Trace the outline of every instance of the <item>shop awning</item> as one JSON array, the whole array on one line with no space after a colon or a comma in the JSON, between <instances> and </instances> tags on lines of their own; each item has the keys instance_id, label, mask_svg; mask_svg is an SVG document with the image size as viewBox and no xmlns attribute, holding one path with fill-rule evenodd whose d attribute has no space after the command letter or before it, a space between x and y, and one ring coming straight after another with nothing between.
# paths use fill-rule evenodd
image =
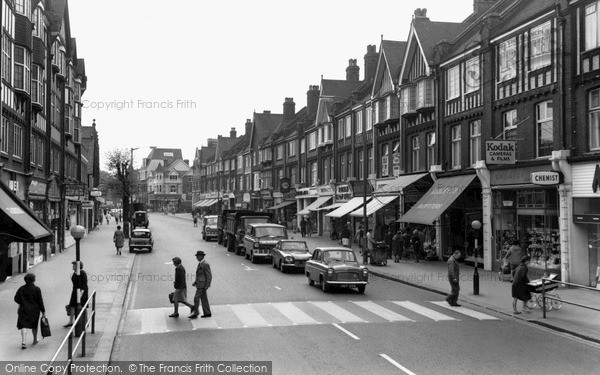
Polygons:
<instances>
[{"instance_id":1,"label":"shop awning","mask_svg":"<svg viewBox=\"0 0 600 375\"><path fill-rule=\"evenodd\" d=\"M203 203L201 207L209 207L217 203L218 201L218 199L209 199Z\"/></svg>"},{"instance_id":2,"label":"shop awning","mask_svg":"<svg viewBox=\"0 0 600 375\"><path fill-rule=\"evenodd\" d=\"M273 210L274 210L282 208L290 205L293 204L298 203L295 201L284 201L280 203L271 207L270 207L266 209Z\"/></svg>"},{"instance_id":3,"label":"shop awning","mask_svg":"<svg viewBox=\"0 0 600 375\"><path fill-rule=\"evenodd\" d=\"M373 194L384 193L392 193L390 194L398 193L402 193L403 189L407 188L409 186L422 178L428 175L428 173L419 173L421 174L402 175L392 179L380 180L377 181L377 186Z\"/></svg>"},{"instance_id":4,"label":"shop awning","mask_svg":"<svg viewBox=\"0 0 600 375\"><path fill-rule=\"evenodd\" d=\"M52 240L53 236L49 228L44 224L37 217L4 183L0 182L0 237L7 237L9 242L48 242Z\"/></svg>"},{"instance_id":5,"label":"shop awning","mask_svg":"<svg viewBox=\"0 0 600 375\"><path fill-rule=\"evenodd\" d=\"M330 217L339 218L353 211L362 205L364 201L364 197L355 197L345 203L337 209L333 211L326 214L325 216ZM368 196L367 200L371 198Z\"/></svg>"},{"instance_id":6,"label":"shop awning","mask_svg":"<svg viewBox=\"0 0 600 375\"><path fill-rule=\"evenodd\" d=\"M297 213L297 215L308 215L312 209L313 210L314 210L318 208L328 201L333 197L331 196L323 196L325 197L320 197L318 198L308 206L304 208L304 209Z\"/></svg>"},{"instance_id":7,"label":"shop awning","mask_svg":"<svg viewBox=\"0 0 600 375\"><path fill-rule=\"evenodd\" d=\"M389 203L398 198L398 195L391 195L389 196L373 196L373 199L367 203L367 216L371 215ZM358 217L363 217L364 213L363 207L353 211L349 216Z\"/></svg>"},{"instance_id":8,"label":"shop awning","mask_svg":"<svg viewBox=\"0 0 600 375\"><path fill-rule=\"evenodd\" d=\"M201 207L202 205L206 200L201 200L197 202L194 205L194 207Z\"/></svg>"},{"instance_id":9,"label":"shop awning","mask_svg":"<svg viewBox=\"0 0 600 375\"><path fill-rule=\"evenodd\" d=\"M452 204L476 177L476 175L463 175L438 179L425 195L404 215L397 222L415 223L429 225L433 224L436 219Z\"/></svg>"},{"instance_id":10,"label":"shop awning","mask_svg":"<svg viewBox=\"0 0 600 375\"><path fill-rule=\"evenodd\" d=\"M323 211L336 209L343 205L343 203L335 203L333 204L328 206L324 206L316 209L312 209L311 211Z\"/></svg>"}]
</instances>

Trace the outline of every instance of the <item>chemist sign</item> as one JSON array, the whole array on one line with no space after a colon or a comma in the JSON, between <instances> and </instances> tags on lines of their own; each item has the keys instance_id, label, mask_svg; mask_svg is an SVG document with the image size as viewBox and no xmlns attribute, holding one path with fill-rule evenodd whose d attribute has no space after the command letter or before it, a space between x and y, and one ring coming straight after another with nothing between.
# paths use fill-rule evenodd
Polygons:
<instances>
[{"instance_id":1,"label":"chemist sign","mask_svg":"<svg viewBox=\"0 0 600 375\"><path fill-rule=\"evenodd\" d=\"M486 164L490 165L493 164L515 164L516 160L516 141L510 140L486 140L485 149Z\"/></svg>"},{"instance_id":2,"label":"chemist sign","mask_svg":"<svg viewBox=\"0 0 600 375\"><path fill-rule=\"evenodd\" d=\"M539 172L532 172L530 176L531 176L531 183L537 185L556 185L562 183L561 173L553 171L543 171Z\"/></svg>"}]
</instances>

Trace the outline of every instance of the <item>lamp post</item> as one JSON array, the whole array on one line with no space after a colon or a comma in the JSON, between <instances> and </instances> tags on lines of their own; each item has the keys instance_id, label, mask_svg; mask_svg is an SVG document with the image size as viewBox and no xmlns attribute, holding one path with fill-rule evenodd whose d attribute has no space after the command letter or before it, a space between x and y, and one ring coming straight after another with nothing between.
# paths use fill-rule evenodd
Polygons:
<instances>
[{"instance_id":1,"label":"lamp post","mask_svg":"<svg viewBox=\"0 0 600 375\"><path fill-rule=\"evenodd\" d=\"M75 272L78 277L81 271L80 250L80 241L84 236L85 232L85 228L80 225L76 225L70 228L70 232L72 236L75 240L76 246L76 267ZM82 303L81 299L81 295L83 291L80 289L76 289L76 299L77 307L75 310L75 316L77 316L81 310ZM81 319L77 324L75 328L75 334L78 338L82 332L85 324L85 319Z\"/></svg>"},{"instance_id":2,"label":"lamp post","mask_svg":"<svg viewBox=\"0 0 600 375\"><path fill-rule=\"evenodd\" d=\"M474 220L471 224L472 229L475 231L474 246L475 257L475 261L473 281L473 295L479 295L479 280L477 252L478 244L478 230L482 227L482 223L478 220Z\"/></svg>"}]
</instances>

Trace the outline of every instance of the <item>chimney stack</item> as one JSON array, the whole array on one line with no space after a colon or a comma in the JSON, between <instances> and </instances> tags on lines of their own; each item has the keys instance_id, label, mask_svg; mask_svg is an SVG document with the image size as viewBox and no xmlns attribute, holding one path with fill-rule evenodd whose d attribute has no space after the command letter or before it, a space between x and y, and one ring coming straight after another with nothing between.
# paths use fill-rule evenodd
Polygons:
<instances>
[{"instance_id":1,"label":"chimney stack","mask_svg":"<svg viewBox=\"0 0 600 375\"><path fill-rule=\"evenodd\" d=\"M207 141L207 147L216 147L217 143L217 139L213 138L208 138Z\"/></svg>"},{"instance_id":2,"label":"chimney stack","mask_svg":"<svg viewBox=\"0 0 600 375\"><path fill-rule=\"evenodd\" d=\"M379 56L376 50L376 45L367 45L367 52L364 56L364 60L365 74L364 78L365 82L369 82L370 80L374 79L377 67L378 61Z\"/></svg>"},{"instance_id":3,"label":"chimney stack","mask_svg":"<svg viewBox=\"0 0 600 375\"><path fill-rule=\"evenodd\" d=\"M247 119L245 125L245 135L249 136L251 133L252 125L252 121L251 119Z\"/></svg>"},{"instance_id":4,"label":"chimney stack","mask_svg":"<svg viewBox=\"0 0 600 375\"><path fill-rule=\"evenodd\" d=\"M295 115L295 103L292 97L287 97L284 102L283 105L283 121L287 122L293 119Z\"/></svg>"},{"instance_id":5,"label":"chimney stack","mask_svg":"<svg viewBox=\"0 0 600 375\"><path fill-rule=\"evenodd\" d=\"M237 137L237 133L235 127L232 127L230 131L230 138L235 138Z\"/></svg>"},{"instance_id":6,"label":"chimney stack","mask_svg":"<svg viewBox=\"0 0 600 375\"><path fill-rule=\"evenodd\" d=\"M357 60L355 59L351 59L350 58L348 67L346 69L346 77L347 81L359 81L359 72L360 68L357 65Z\"/></svg>"},{"instance_id":7,"label":"chimney stack","mask_svg":"<svg viewBox=\"0 0 600 375\"><path fill-rule=\"evenodd\" d=\"M307 93L307 108L309 115L315 113L317 109L319 100L320 90L319 86L317 85L310 85L308 90Z\"/></svg>"}]
</instances>

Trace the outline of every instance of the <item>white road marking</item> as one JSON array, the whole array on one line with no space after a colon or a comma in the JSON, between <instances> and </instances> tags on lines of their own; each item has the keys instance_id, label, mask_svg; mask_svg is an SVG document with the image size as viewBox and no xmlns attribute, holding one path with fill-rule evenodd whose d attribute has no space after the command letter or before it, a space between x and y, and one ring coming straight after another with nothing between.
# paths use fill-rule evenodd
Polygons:
<instances>
[{"instance_id":1,"label":"white road marking","mask_svg":"<svg viewBox=\"0 0 600 375\"><path fill-rule=\"evenodd\" d=\"M245 266L245 271L253 271L256 270L248 266Z\"/></svg>"},{"instance_id":2,"label":"white road marking","mask_svg":"<svg viewBox=\"0 0 600 375\"><path fill-rule=\"evenodd\" d=\"M315 320L303 311L296 306L290 302L282 302L278 303L274 303L271 305L281 312L287 319L291 321L293 325L315 324L319 324L319 322Z\"/></svg>"},{"instance_id":3,"label":"white road marking","mask_svg":"<svg viewBox=\"0 0 600 375\"><path fill-rule=\"evenodd\" d=\"M407 374L412 375L416 375L415 373L409 370L385 354L380 354L381 357L385 359L396 367L398 368Z\"/></svg>"},{"instance_id":4,"label":"white road marking","mask_svg":"<svg viewBox=\"0 0 600 375\"><path fill-rule=\"evenodd\" d=\"M342 323L351 322L366 322L365 320L353 314L345 309L334 303L330 301L325 302L315 301L313 302L309 302L311 303L342 322Z\"/></svg>"},{"instance_id":5,"label":"white road marking","mask_svg":"<svg viewBox=\"0 0 600 375\"><path fill-rule=\"evenodd\" d=\"M413 321L410 319L394 312L382 306L370 301L350 301L353 303L378 316L391 322L398 321Z\"/></svg>"},{"instance_id":6,"label":"white road marking","mask_svg":"<svg viewBox=\"0 0 600 375\"><path fill-rule=\"evenodd\" d=\"M421 306L410 301L391 301L393 303L415 312L419 314L427 317L435 321L445 321L458 320L447 315L443 314L431 309Z\"/></svg>"},{"instance_id":7,"label":"white road marking","mask_svg":"<svg viewBox=\"0 0 600 375\"><path fill-rule=\"evenodd\" d=\"M452 306L448 305L445 301L432 301L430 302L439 306L471 317L480 320L501 320L493 316L478 312L464 307Z\"/></svg>"},{"instance_id":8,"label":"white road marking","mask_svg":"<svg viewBox=\"0 0 600 375\"><path fill-rule=\"evenodd\" d=\"M277 287L279 286L274 286L274 288L281 291L283 289L279 287Z\"/></svg>"},{"instance_id":9,"label":"white road marking","mask_svg":"<svg viewBox=\"0 0 600 375\"><path fill-rule=\"evenodd\" d=\"M337 324L338 323L333 323L333 327L334 326L351 337L352 338L356 340L360 340L360 338L350 332Z\"/></svg>"}]
</instances>

